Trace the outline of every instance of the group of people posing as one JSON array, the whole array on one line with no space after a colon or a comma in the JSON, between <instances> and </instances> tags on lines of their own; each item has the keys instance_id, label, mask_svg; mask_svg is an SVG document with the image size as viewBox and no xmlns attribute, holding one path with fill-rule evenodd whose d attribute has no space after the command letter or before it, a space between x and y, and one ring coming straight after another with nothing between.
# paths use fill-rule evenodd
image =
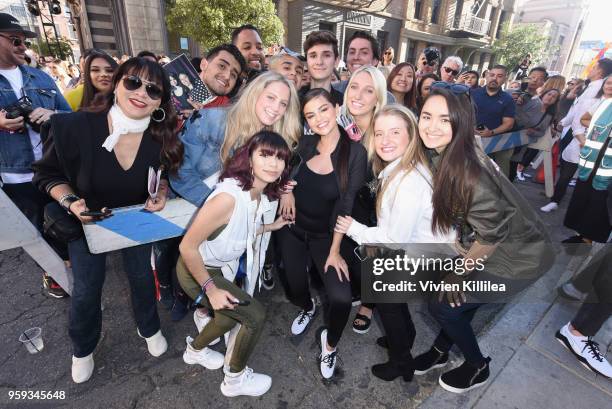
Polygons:
<instances>
[{"instance_id":1,"label":"group of people posing","mask_svg":"<svg viewBox=\"0 0 612 409\"><path fill-rule=\"evenodd\" d=\"M225 396L260 396L271 388L272 378L247 367L266 321L265 306L253 294L263 286L271 289L276 274L295 310L295 318L287 327L287 334L302 335L319 312L310 287L317 281L325 295L324 328L315 335L320 345L319 368L324 379L334 377L342 335L349 321L353 298L360 293L361 262L353 251L357 246L371 244L441 243L449 245L455 258L487 260L485 271L438 271L436 278L452 284L468 280L494 280L520 291L551 267L555 254L543 223L499 168L480 150L473 133L478 126L468 87L434 79L426 92L414 92L417 77L430 75L405 62L394 67L386 80L378 65L378 43L369 33L358 32L347 42L350 79L332 84L333 69L339 60L338 41L330 31L311 32L302 44L310 83L302 84L303 63L297 54L284 48L270 60L268 72L261 71L261 39L255 26L247 25L234 30L231 43L212 48L202 61L200 77L215 99L193 111L178 112L172 101L172 83L159 63L145 56L132 58L118 66L95 51L87 57L83 90L74 113L54 113L42 131L43 157L31 165L34 171L33 184L67 212L73 220L86 224L112 215L106 209L142 204L151 212L162 210L169 199L177 195L200 208L182 239L121 249L139 336L145 339L150 354L158 358L169 346L161 330L150 253L156 249L156 265L171 266L165 279L160 275L159 286L170 290L170 309L183 297L195 305L196 338L187 337L183 361L213 370L223 368L221 391ZM389 361L372 367L373 375L388 382L401 376L405 381L447 365L450 348L455 344L466 359L460 366L440 373L440 386L458 394L487 383L490 359L480 348L470 322L478 308L490 300L480 295L451 290L432 295L428 308L441 330L429 350L414 357L411 350L416 332L406 303L362 304L351 325L357 334L369 331L374 310L378 310L385 334L376 343L389 351ZM102 321L101 302L106 254L92 254L82 234L66 243L75 281L71 299L69 332L73 344L72 377L77 384L89 380L94 370L94 350L100 338ZM158 191L152 196L147 184L149 169L163 169ZM225 337L226 354L209 348ZM441 68L448 75L459 75L453 67L446 71L446 61ZM426 55L420 65L432 67Z\"/></svg>"}]
</instances>

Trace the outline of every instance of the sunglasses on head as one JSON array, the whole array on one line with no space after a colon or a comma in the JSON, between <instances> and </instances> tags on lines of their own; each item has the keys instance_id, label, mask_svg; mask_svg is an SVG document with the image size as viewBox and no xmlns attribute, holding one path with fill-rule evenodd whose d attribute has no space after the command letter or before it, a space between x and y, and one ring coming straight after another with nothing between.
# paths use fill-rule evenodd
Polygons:
<instances>
[{"instance_id":1,"label":"sunglasses on head","mask_svg":"<svg viewBox=\"0 0 612 409\"><path fill-rule=\"evenodd\" d=\"M139 77L134 75L129 75L123 78L123 85L126 89L130 91L134 91L141 88L143 84L143 80ZM146 83L145 88L147 95L153 100L158 100L162 98L163 92L161 88L156 85L152 83Z\"/></svg>"},{"instance_id":2,"label":"sunglasses on head","mask_svg":"<svg viewBox=\"0 0 612 409\"><path fill-rule=\"evenodd\" d=\"M450 74L451 73L455 76L459 74L459 71L457 70L452 69L448 67L444 67L442 68L446 71L445 72Z\"/></svg>"},{"instance_id":3,"label":"sunglasses on head","mask_svg":"<svg viewBox=\"0 0 612 409\"><path fill-rule=\"evenodd\" d=\"M0 37L2 37L10 41L14 47L18 47L22 45L29 46L32 44L28 41L20 39L22 38L11 36L12 37L3 36L5 35L0 35Z\"/></svg>"},{"instance_id":4,"label":"sunglasses on head","mask_svg":"<svg viewBox=\"0 0 612 409\"><path fill-rule=\"evenodd\" d=\"M431 84L430 89L432 90L436 88L443 89L449 89L452 93L456 95L460 95L469 94L470 89L468 86L461 84L455 84L449 83L442 81L436 81Z\"/></svg>"}]
</instances>

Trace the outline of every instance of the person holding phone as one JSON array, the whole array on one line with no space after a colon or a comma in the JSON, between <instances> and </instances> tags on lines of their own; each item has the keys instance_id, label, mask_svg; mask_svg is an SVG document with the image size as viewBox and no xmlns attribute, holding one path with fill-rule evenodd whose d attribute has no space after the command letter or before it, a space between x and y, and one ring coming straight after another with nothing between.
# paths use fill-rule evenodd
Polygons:
<instances>
[{"instance_id":1,"label":"person holding phone","mask_svg":"<svg viewBox=\"0 0 612 409\"><path fill-rule=\"evenodd\" d=\"M268 375L254 373L247 363L262 332L265 316L265 309L253 296L253 292L261 283L261 273L271 232L279 229L287 224L288 220L280 217L271 223L265 224L265 220L274 220L279 197L290 173L287 165L290 155L289 147L281 136L271 131L259 131L234 153L225 165L214 190L208 197L184 237L179 247L182 256L177 265L177 274L181 285L187 294L200 304L215 312L214 316L203 328L195 340L187 337L187 347L182 359L188 364L198 364L212 370L221 368L224 362L223 355L206 347L212 342L240 324L236 337L231 337L227 350L228 365L224 369L225 376L220 388L224 396L261 396L269 390L272 380ZM246 261L244 289L240 288L234 283L242 256L246 251Z\"/></svg>"},{"instance_id":2,"label":"person holding phone","mask_svg":"<svg viewBox=\"0 0 612 409\"><path fill-rule=\"evenodd\" d=\"M51 120L49 135L45 143L43 158L34 164L34 184L53 198L71 215L81 223L89 223L111 215L104 209L136 205L146 202L145 209L154 212L165 208L168 181L162 179L155 199L149 199L148 178L149 166L158 169L162 165L169 173L176 172L182 160L183 148L176 134L177 119L171 99L171 86L166 74L159 64L140 58L132 58L120 66L112 81L112 92L100 95L99 104L76 113L54 115ZM73 344L72 377L75 383L85 382L92 376L94 367L93 352L100 338L102 321L101 298L105 275L106 254L91 254L84 236L68 244L74 280L70 311L69 333ZM129 282L138 335L145 338L150 355L157 357L166 351L167 343L161 331L156 305L154 277L151 268L151 243L120 250Z\"/></svg>"},{"instance_id":3,"label":"person holding phone","mask_svg":"<svg viewBox=\"0 0 612 409\"><path fill-rule=\"evenodd\" d=\"M421 145L418 135L417 121L413 113L403 106L392 104L382 108L375 117L373 138L369 139L368 150L380 186L376 199L377 222L375 226L367 226L350 217L339 216L335 228L336 232L347 234L360 245L365 244L375 245L389 243L401 244L410 243L454 243L456 235L454 230L441 235L432 230L431 174L426 163L425 151ZM379 312L386 336L378 339L377 344L386 346L389 350L389 362L375 365L371 369L374 376L390 382L401 375L405 381L411 381L414 371L414 363L411 353L416 331L406 303L381 303L376 305Z\"/></svg>"}]
</instances>

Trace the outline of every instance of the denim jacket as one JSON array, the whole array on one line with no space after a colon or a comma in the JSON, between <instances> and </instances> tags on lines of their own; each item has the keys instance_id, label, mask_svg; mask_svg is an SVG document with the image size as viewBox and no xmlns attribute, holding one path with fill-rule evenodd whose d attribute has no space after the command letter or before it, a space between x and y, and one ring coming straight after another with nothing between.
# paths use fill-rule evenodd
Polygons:
<instances>
[{"instance_id":1,"label":"denim jacket","mask_svg":"<svg viewBox=\"0 0 612 409\"><path fill-rule=\"evenodd\" d=\"M220 156L220 152L224 139L228 108L208 108L197 111L187 120L180 136L182 142L184 146L184 155L183 162L176 175L170 177L170 183L173 190L189 202L200 207L213 189L207 185L204 180L220 170L222 166Z\"/></svg>"},{"instance_id":2,"label":"denim jacket","mask_svg":"<svg viewBox=\"0 0 612 409\"><path fill-rule=\"evenodd\" d=\"M40 107L60 112L71 112L71 109L54 82L47 74L40 70L24 65L18 66L22 74L24 92L31 100L34 108ZM11 132L0 128L0 172L25 173L32 172L31 165L34 160L34 154L26 128L20 132ZM9 82L5 77L0 75L0 109L12 104L22 96L15 94Z\"/></svg>"}]
</instances>

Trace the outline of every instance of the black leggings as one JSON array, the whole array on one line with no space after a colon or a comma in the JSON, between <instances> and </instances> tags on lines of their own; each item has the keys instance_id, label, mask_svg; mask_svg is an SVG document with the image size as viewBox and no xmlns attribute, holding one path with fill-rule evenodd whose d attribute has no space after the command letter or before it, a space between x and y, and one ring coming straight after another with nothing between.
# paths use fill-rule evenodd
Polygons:
<instances>
[{"instance_id":1,"label":"black leggings","mask_svg":"<svg viewBox=\"0 0 612 409\"><path fill-rule=\"evenodd\" d=\"M568 162L561 158L560 159L560 171L558 179L554 190L554 194L550 201L559 204L563 198L566 192L569 183L576 171L578 167L577 163Z\"/></svg>"},{"instance_id":2,"label":"black leggings","mask_svg":"<svg viewBox=\"0 0 612 409\"><path fill-rule=\"evenodd\" d=\"M294 225L290 227L286 226L278 231L277 242L284 265L287 288L287 296L292 303L304 310L308 311L313 308L306 267L312 262L322 279L328 298L329 307L326 316L328 327L327 341L331 347L335 347L338 343L349 316L351 308L352 297L351 292L351 284L344 279L341 283L334 268L330 267L325 274L324 266L328 256L332 240L331 235L326 233L309 233Z\"/></svg>"}]
</instances>

